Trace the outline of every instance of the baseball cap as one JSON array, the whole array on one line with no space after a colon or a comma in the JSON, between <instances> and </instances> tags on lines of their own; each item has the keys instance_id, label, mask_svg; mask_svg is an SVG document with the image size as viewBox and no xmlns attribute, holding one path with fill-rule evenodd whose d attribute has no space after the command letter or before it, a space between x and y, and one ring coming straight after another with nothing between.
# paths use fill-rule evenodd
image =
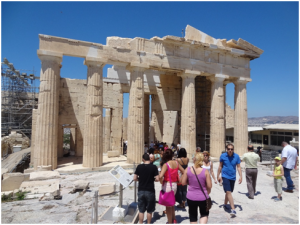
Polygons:
<instances>
[{"instance_id":1,"label":"baseball cap","mask_svg":"<svg viewBox=\"0 0 300 225\"><path fill-rule=\"evenodd\" d=\"M281 158L280 157L276 157L273 159L277 160L281 160Z\"/></svg>"}]
</instances>

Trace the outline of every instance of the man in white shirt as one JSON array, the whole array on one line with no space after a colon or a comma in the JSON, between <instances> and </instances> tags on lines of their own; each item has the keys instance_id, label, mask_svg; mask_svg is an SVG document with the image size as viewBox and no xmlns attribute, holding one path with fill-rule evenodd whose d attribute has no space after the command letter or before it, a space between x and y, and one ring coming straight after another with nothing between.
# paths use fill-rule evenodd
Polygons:
<instances>
[{"instance_id":1,"label":"man in white shirt","mask_svg":"<svg viewBox=\"0 0 300 225\"><path fill-rule=\"evenodd\" d=\"M281 162L283 166L284 170L284 177L286 178L287 188L284 192L293 193L294 184L291 178L290 171L296 168L296 164L298 156L297 151L297 150L286 142L282 142L282 145L283 149L281 154L282 162Z\"/></svg>"}]
</instances>

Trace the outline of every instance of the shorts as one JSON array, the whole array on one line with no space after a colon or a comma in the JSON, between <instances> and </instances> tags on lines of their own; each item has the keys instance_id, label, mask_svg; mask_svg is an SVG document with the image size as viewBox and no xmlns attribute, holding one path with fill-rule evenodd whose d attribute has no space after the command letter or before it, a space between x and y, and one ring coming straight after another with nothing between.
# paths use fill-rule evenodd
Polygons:
<instances>
[{"instance_id":1,"label":"shorts","mask_svg":"<svg viewBox=\"0 0 300 225\"><path fill-rule=\"evenodd\" d=\"M275 190L278 194L282 194L282 187L283 179L281 178L282 179L278 179L274 178L274 186Z\"/></svg>"},{"instance_id":2,"label":"shorts","mask_svg":"<svg viewBox=\"0 0 300 225\"><path fill-rule=\"evenodd\" d=\"M187 199L187 204L188 202L189 210L188 208L189 214L190 222L197 222L197 218L198 216L197 211L199 206L200 218L203 217L209 216L209 211L206 211L206 200L202 201L195 201Z\"/></svg>"},{"instance_id":3,"label":"shorts","mask_svg":"<svg viewBox=\"0 0 300 225\"><path fill-rule=\"evenodd\" d=\"M235 183L235 180L232 180L222 177L223 183L223 188L225 193L228 191L233 192Z\"/></svg>"},{"instance_id":4,"label":"shorts","mask_svg":"<svg viewBox=\"0 0 300 225\"><path fill-rule=\"evenodd\" d=\"M145 191L138 191L138 206L139 212L144 213L147 209L147 213L151 213L155 211L155 204L156 206L155 197L155 192Z\"/></svg>"},{"instance_id":5,"label":"shorts","mask_svg":"<svg viewBox=\"0 0 300 225\"><path fill-rule=\"evenodd\" d=\"M162 186L162 190L166 192L170 192L171 191L170 182L168 181L164 181L163 185ZM172 182L172 190L174 191L174 195L176 194L177 190L177 182Z\"/></svg>"}]
</instances>

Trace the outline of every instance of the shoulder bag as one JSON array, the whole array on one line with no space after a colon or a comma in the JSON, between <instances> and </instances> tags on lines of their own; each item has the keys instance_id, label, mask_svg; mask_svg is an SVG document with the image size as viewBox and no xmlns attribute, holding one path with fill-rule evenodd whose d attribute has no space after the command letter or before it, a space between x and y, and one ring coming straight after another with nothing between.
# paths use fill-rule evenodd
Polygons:
<instances>
[{"instance_id":1,"label":"shoulder bag","mask_svg":"<svg viewBox=\"0 0 300 225\"><path fill-rule=\"evenodd\" d=\"M194 171L196 177L198 181L200 187L206 199L206 209L207 213L211 208L212 206L212 202L210 197L208 198L207 198L205 193L199 180L195 170L194 167L192 167Z\"/></svg>"},{"instance_id":2,"label":"shoulder bag","mask_svg":"<svg viewBox=\"0 0 300 225\"><path fill-rule=\"evenodd\" d=\"M173 190L172 189L171 176L170 169L168 163L166 163L167 165L167 169L169 173L169 179L171 190L170 192L166 192L162 190L160 192L159 199L159 203L160 205L169 206L174 206L175 204L175 195Z\"/></svg>"}]
</instances>

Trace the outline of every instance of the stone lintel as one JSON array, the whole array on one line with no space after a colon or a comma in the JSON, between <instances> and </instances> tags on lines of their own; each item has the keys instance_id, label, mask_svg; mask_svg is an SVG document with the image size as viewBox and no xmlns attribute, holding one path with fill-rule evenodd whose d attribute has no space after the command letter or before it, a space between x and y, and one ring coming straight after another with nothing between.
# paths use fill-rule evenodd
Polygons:
<instances>
[{"instance_id":1,"label":"stone lintel","mask_svg":"<svg viewBox=\"0 0 300 225\"><path fill-rule=\"evenodd\" d=\"M42 50L38 49L37 52L37 54L41 61L42 60L46 59L50 58L48 59L54 58L51 60L55 60L59 63L63 62L62 61L63 54L59 52L52 51L46 50Z\"/></svg>"},{"instance_id":2,"label":"stone lintel","mask_svg":"<svg viewBox=\"0 0 300 225\"><path fill-rule=\"evenodd\" d=\"M107 64L107 62L108 60L103 58L87 57L86 57L84 61L84 65L93 65L98 67L105 66L103 65Z\"/></svg>"}]
</instances>

